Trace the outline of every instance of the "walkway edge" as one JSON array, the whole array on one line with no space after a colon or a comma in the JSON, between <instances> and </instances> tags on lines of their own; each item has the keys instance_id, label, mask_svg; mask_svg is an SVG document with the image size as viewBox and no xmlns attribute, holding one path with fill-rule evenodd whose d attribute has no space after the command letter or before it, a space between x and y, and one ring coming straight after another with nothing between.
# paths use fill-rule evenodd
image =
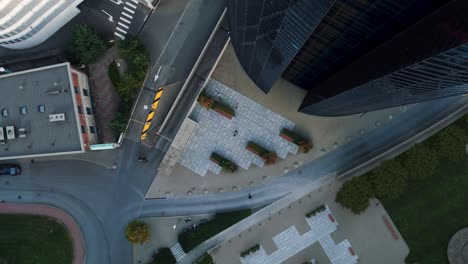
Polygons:
<instances>
[{"instance_id":1,"label":"walkway edge","mask_svg":"<svg viewBox=\"0 0 468 264\"><path fill-rule=\"evenodd\" d=\"M86 260L85 244L83 235L79 226L75 219L69 214L63 210L52 206L40 204L28 204L6 203L0 203L0 214L16 214L33 215L44 216L52 218L57 221L63 224L66 228L72 240L73 248L73 264L84 264Z\"/></svg>"}]
</instances>

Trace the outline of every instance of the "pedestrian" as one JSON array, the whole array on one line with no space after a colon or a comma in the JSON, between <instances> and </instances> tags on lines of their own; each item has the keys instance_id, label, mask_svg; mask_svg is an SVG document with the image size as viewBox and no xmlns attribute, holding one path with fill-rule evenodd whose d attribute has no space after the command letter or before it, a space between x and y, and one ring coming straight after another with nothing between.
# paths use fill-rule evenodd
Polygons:
<instances>
[{"instance_id":1,"label":"pedestrian","mask_svg":"<svg viewBox=\"0 0 468 264\"><path fill-rule=\"evenodd\" d=\"M233 134L234 138L235 137L238 135L238 131L236 129Z\"/></svg>"},{"instance_id":2,"label":"pedestrian","mask_svg":"<svg viewBox=\"0 0 468 264\"><path fill-rule=\"evenodd\" d=\"M249 192L248 197L249 200L252 199L252 196Z\"/></svg>"}]
</instances>

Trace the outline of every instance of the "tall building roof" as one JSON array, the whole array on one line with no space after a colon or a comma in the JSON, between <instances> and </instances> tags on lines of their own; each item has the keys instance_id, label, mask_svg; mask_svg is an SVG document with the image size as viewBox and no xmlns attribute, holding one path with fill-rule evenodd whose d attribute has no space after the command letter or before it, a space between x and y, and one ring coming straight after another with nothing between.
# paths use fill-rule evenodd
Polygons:
<instances>
[{"instance_id":1,"label":"tall building roof","mask_svg":"<svg viewBox=\"0 0 468 264\"><path fill-rule=\"evenodd\" d=\"M26 49L37 45L45 41L80 12L77 6L84 0L0 0L0 45L12 49Z\"/></svg>"},{"instance_id":2,"label":"tall building roof","mask_svg":"<svg viewBox=\"0 0 468 264\"><path fill-rule=\"evenodd\" d=\"M20 72L3 75L0 76L0 123L4 136L3 142L0 134L0 159L7 158L34 156L41 156L80 152L84 152L81 134L81 127L78 122L77 109L74 89L72 83L69 62ZM7 128L12 126L14 130L9 133Z\"/></svg>"}]
</instances>

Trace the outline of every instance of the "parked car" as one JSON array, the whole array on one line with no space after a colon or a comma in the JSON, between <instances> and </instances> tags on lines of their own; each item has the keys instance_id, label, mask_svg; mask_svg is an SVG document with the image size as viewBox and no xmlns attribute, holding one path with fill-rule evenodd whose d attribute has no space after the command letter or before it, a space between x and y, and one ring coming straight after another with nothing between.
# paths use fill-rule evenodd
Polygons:
<instances>
[{"instance_id":1,"label":"parked car","mask_svg":"<svg viewBox=\"0 0 468 264\"><path fill-rule=\"evenodd\" d=\"M20 174L21 170L20 166L18 165L0 165L0 176L6 176L4 175L11 176L16 176Z\"/></svg>"}]
</instances>

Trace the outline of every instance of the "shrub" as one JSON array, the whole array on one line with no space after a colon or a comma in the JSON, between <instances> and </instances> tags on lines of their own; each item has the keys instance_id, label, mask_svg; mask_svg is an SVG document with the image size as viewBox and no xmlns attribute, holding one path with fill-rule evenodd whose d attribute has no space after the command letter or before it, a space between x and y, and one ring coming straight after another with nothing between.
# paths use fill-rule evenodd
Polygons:
<instances>
[{"instance_id":1,"label":"shrub","mask_svg":"<svg viewBox=\"0 0 468 264\"><path fill-rule=\"evenodd\" d=\"M354 214L359 214L363 212L368 208L369 204L369 200L371 197L372 191L372 187L370 183L365 176L355 177L350 180L346 181L338 192L335 201L345 208L350 209Z\"/></svg>"},{"instance_id":2,"label":"shrub","mask_svg":"<svg viewBox=\"0 0 468 264\"><path fill-rule=\"evenodd\" d=\"M452 161L459 161L464 159L466 155L465 151L466 137L465 130L459 126L451 125L438 133L433 139L433 147L438 155L442 159L446 159Z\"/></svg>"},{"instance_id":3,"label":"shrub","mask_svg":"<svg viewBox=\"0 0 468 264\"><path fill-rule=\"evenodd\" d=\"M403 192L405 188L408 175L408 171L404 168L398 160L394 159L392 160L386 161L380 166L374 170L369 174L369 178L372 184L373 189L375 197L385 197L396 198Z\"/></svg>"},{"instance_id":4,"label":"shrub","mask_svg":"<svg viewBox=\"0 0 468 264\"><path fill-rule=\"evenodd\" d=\"M260 245L258 244L256 244L256 245L240 253L240 256L243 257L244 257L253 253L254 253L260 249Z\"/></svg>"},{"instance_id":5,"label":"shrub","mask_svg":"<svg viewBox=\"0 0 468 264\"><path fill-rule=\"evenodd\" d=\"M195 261L194 264L214 264L214 261L210 254L206 253L203 256Z\"/></svg>"},{"instance_id":6,"label":"shrub","mask_svg":"<svg viewBox=\"0 0 468 264\"><path fill-rule=\"evenodd\" d=\"M233 162L214 152L211 155L210 159L214 162L216 163L223 168L223 170L230 172L235 172L237 169L237 165Z\"/></svg>"},{"instance_id":7,"label":"shrub","mask_svg":"<svg viewBox=\"0 0 468 264\"><path fill-rule=\"evenodd\" d=\"M145 223L141 221L137 220L134 220L127 225L125 233L126 235L127 240L131 242L131 243L135 243L142 244L150 240L150 233L149 226Z\"/></svg>"},{"instance_id":8,"label":"shrub","mask_svg":"<svg viewBox=\"0 0 468 264\"><path fill-rule=\"evenodd\" d=\"M250 151L254 153L260 157L264 160L265 164L269 165L270 164L274 164L277 160L277 156L275 152L271 151L270 151L255 143L256 142L249 141L246 148Z\"/></svg>"},{"instance_id":9,"label":"shrub","mask_svg":"<svg viewBox=\"0 0 468 264\"><path fill-rule=\"evenodd\" d=\"M262 159L264 160L265 164L269 165L272 164L276 163L277 159L277 154L274 152L269 151L269 152L266 153L261 156Z\"/></svg>"},{"instance_id":10,"label":"shrub","mask_svg":"<svg viewBox=\"0 0 468 264\"><path fill-rule=\"evenodd\" d=\"M80 63L85 64L89 64L95 62L98 57L103 54L106 49L104 41L96 34L92 28L87 25L78 25L73 32L72 38L71 51L73 55Z\"/></svg>"},{"instance_id":11,"label":"shrub","mask_svg":"<svg viewBox=\"0 0 468 264\"><path fill-rule=\"evenodd\" d=\"M220 213L215 215L214 219L199 225L195 228L189 228L178 234L178 240L182 247L184 252L188 252L200 244L236 223L243 219L251 214L251 210L244 210L242 211L231 212L225 213Z\"/></svg>"},{"instance_id":12,"label":"shrub","mask_svg":"<svg viewBox=\"0 0 468 264\"><path fill-rule=\"evenodd\" d=\"M169 248L161 248L159 249L158 249L156 254L153 255L153 260L149 263L152 264L176 264L177 261L176 260Z\"/></svg>"},{"instance_id":13,"label":"shrub","mask_svg":"<svg viewBox=\"0 0 468 264\"><path fill-rule=\"evenodd\" d=\"M227 105L218 101L215 101L213 108L215 111L220 112L220 111L226 115L224 116L230 117L234 117L235 115L234 109L233 109Z\"/></svg>"},{"instance_id":14,"label":"shrub","mask_svg":"<svg viewBox=\"0 0 468 264\"><path fill-rule=\"evenodd\" d=\"M420 180L424 179L427 177L433 175L438 165L438 157L434 150L426 145L419 144L415 146L407 152L406 157L403 163L405 167L409 172L409 179Z\"/></svg>"},{"instance_id":15,"label":"shrub","mask_svg":"<svg viewBox=\"0 0 468 264\"><path fill-rule=\"evenodd\" d=\"M300 147L301 150L305 153L306 153L312 149L313 145L307 140L296 133L292 131L285 128L283 128L280 133L280 136L293 143Z\"/></svg>"},{"instance_id":16,"label":"shrub","mask_svg":"<svg viewBox=\"0 0 468 264\"><path fill-rule=\"evenodd\" d=\"M197 100L200 104L203 107L207 109L212 109L214 107L215 103L214 99L211 97L205 94L201 94L198 98L198 100Z\"/></svg>"},{"instance_id":17,"label":"shrub","mask_svg":"<svg viewBox=\"0 0 468 264\"><path fill-rule=\"evenodd\" d=\"M305 215L307 216L305 217L309 218L316 215L318 213L322 212L326 210L326 206L324 205L322 205L318 207Z\"/></svg>"}]
</instances>

